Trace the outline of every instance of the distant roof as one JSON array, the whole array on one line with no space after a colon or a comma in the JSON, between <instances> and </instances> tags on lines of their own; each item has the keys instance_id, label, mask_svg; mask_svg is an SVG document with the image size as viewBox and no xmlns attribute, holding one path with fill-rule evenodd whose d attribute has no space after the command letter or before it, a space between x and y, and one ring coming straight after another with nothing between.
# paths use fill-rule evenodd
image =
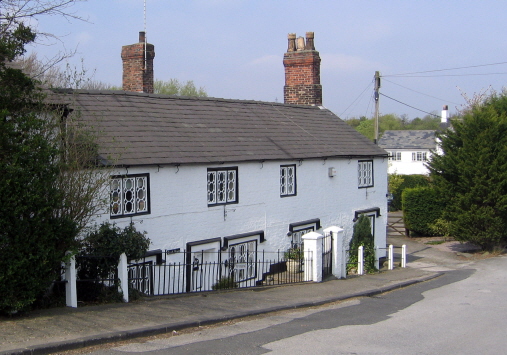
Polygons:
<instances>
[{"instance_id":1,"label":"distant roof","mask_svg":"<svg viewBox=\"0 0 507 355\"><path fill-rule=\"evenodd\" d=\"M80 120L97 127L104 135L99 138L99 152L102 157L117 156L117 165L141 165L207 163L224 163L249 161L310 159L314 158L388 156L385 151L363 136L324 107L289 105L277 103L209 98L194 98L115 91L55 90L55 94L50 100L60 104L64 103L74 112L79 112Z\"/></svg>"},{"instance_id":2,"label":"distant roof","mask_svg":"<svg viewBox=\"0 0 507 355\"><path fill-rule=\"evenodd\" d=\"M378 142L379 146L385 149L432 149L436 147L435 134L435 130L386 130Z\"/></svg>"}]
</instances>

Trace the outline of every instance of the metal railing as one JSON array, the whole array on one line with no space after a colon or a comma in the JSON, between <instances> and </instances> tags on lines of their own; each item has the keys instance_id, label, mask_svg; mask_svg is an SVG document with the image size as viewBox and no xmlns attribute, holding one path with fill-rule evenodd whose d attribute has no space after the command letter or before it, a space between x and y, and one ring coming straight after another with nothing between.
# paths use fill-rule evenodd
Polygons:
<instances>
[{"instance_id":1,"label":"metal railing","mask_svg":"<svg viewBox=\"0 0 507 355\"><path fill-rule=\"evenodd\" d=\"M231 257L225 252L196 252L164 253L163 258L157 263L155 258L147 258L129 263L128 270L129 286L146 295L165 295L192 292L199 292L270 285L277 285L309 281L305 274L312 275L312 257L297 259L286 259L283 252L261 252ZM184 260L169 262L165 260L170 258Z\"/></svg>"}]
</instances>

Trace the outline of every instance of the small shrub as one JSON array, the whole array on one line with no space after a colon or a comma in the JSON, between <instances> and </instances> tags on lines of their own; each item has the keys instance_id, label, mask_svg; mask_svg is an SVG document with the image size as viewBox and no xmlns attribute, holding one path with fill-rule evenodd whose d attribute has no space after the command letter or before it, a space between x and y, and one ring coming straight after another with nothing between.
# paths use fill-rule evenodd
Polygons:
<instances>
[{"instance_id":1,"label":"small shrub","mask_svg":"<svg viewBox=\"0 0 507 355\"><path fill-rule=\"evenodd\" d=\"M216 283L212 286L212 289L215 290L219 290L237 288L238 286L239 285L235 282L233 276L229 277L222 278Z\"/></svg>"},{"instance_id":2,"label":"small shrub","mask_svg":"<svg viewBox=\"0 0 507 355\"><path fill-rule=\"evenodd\" d=\"M140 232L136 230L133 223L122 229L113 224L105 222L99 226L90 231L83 240L81 249L76 258L77 264L77 274L78 280L88 280L78 282L78 296L80 300L92 302L112 302L121 301L122 297L117 291L118 286L117 273L117 267L119 259L122 253L125 253L129 259L139 259L143 257L148 249L150 241L146 236L146 232ZM114 283L106 286L102 280L109 279L108 283Z\"/></svg>"},{"instance_id":3,"label":"small shrub","mask_svg":"<svg viewBox=\"0 0 507 355\"><path fill-rule=\"evenodd\" d=\"M289 250L284 253L284 259L287 260L302 260L304 257L304 252L299 248L290 248Z\"/></svg>"},{"instance_id":4,"label":"small shrub","mask_svg":"<svg viewBox=\"0 0 507 355\"><path fill-rule=\"evenodd\" d=\"M350 241L349 248L349 262L347 266L347 270L348 272L357 267L358 259L358 255L357 253L359 246L363 246L364 268L365 272L370 273L377 271L376 264L374 242L371 232L371 226L369 218L365 215L361 215L355 223L353 227L353 235Z\"/></svg>"}]
</instances>

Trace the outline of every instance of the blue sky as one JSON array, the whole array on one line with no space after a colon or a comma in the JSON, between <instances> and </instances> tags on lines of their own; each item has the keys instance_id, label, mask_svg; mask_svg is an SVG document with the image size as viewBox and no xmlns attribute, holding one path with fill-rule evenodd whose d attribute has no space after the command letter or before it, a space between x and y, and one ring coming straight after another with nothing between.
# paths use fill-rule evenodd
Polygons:
<instances>
[{"instance_id":1,"label":"blue sky","mask_svg":"<svg viewBox=\"0 0 507 355\"><path fill-rule=\"evenodd\" d=\"M507 31L507 2L494 0L471 1L431 0L422 1L312 0L147 0L147 38L155 47L155 78L165 80L176 78L180 80L193 80L196 85L205 87L209 95L214 97L282 102L284 81L283 56L287 48L287 33L304 36L306 31L315 31L315 46L321 57L321 82L323 86L323 104L342 118L372 116L373 77L376 70L383 76L381 93L390 97L381 96L380 113L408 114L409 118L422 117L428 112L440 113L443 104L448 104L451 114L465 102L462 92L470 96L491 87L499 92L507 79L507 42L504 38ZM94 79L121 86L122 65L120 55L121 46L138 42L138 33L144 29L143 0L89 0L78 4L72 8L80 16L88 18L90 22L68 21L56 17L38 18L38 30L59 36L61 41L36 45L31 48L41 57L50 57L63 48L78 50L70 64L80 66L81 58L89 71L95 70ZM428 73L400 76L389 75L419 72ZM440 71L435 70L470 67L465 69Z\"/></svg>"}]
</instances>

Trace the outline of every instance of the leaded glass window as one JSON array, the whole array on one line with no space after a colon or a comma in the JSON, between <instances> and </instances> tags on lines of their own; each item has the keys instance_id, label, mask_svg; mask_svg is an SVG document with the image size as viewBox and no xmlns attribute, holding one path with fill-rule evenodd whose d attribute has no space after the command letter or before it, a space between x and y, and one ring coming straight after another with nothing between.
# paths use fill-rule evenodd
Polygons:
<instances>
[{"instance_id":1,"label":"leaded glass window","mask_svg":"<svg viewBox=\"0 0 507 355\"><path fill-rule=\"evenodd\" d=\"M129 175L127 176L115 176L111 178L110 185L110 213L111 217L116 217L129 216L139 214L149 213L149 202L148 179L148 175Z\"/></svg>"},{"instance_id":2,"label":"leaded glass window","mask_svg":"<svg viewBox=\"0 0 507 355\"><path fill-rule=\"evenodd\" d=\"M250 279L256 277L256 241L249 241L247 242L230 245L229 250L229 258L230 276L233 277L235 282L238 282Z\"/></svg>"},{"instance_id":3,"label":"leaded glass window","mask_svg":"<svg viewBox=\"0 0 507 355\"><path fill-rule=\"evenodd\" d=\"M224 169L208 169L207 174L207 197L208 205L219 205L223 204L236 203L238 202L237 189L237 168L226 168Z\"/></svg>"},{"instance_id":4,"label":"leaded glass window","mask_svg":"<svg viewBox=\"0 0 507 355\"><path fill-rule=\"evenodd\" d=\"M359 161L358 164L358 186L359 188L368 187L372 187L373 185L373 161L369 160L367 161Z\"/></svg>"},{"instance_id":5,"label":"leaded glass window","mask_svg":"<svg viewBox=\"0 0 507 355\"><path fill-rule=\"evenodd\" d=\"M292 196L296 195L296 167L297 166L293 165L280 166L280 196Z\"/></svg>"}]
</instances>

